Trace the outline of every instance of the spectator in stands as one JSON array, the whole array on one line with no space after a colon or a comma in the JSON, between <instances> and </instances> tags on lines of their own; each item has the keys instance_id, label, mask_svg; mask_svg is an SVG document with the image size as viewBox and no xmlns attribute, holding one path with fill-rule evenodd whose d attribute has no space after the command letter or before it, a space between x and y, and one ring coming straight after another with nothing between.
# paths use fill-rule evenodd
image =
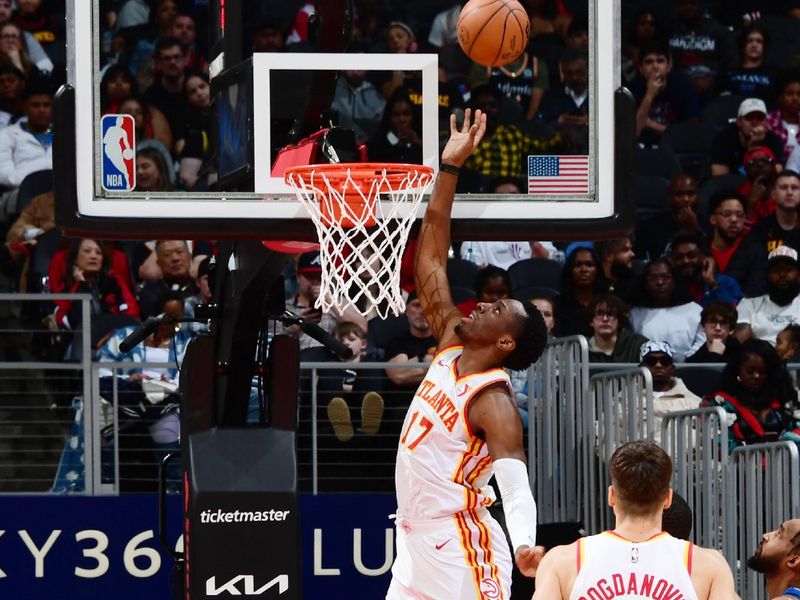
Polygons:
<instances>
[{"instance_id":1,"label":"spectator in stands","mask_svg":"<svg viewBox=\"0 0 800 600\"><path fill-rule=\"evenodd\" d=\"M198 291L197 294L187 297L184 302L184 314L188 317L195 317L195 307L204 304L208 304L212 302L213 296L209 279L211 272L212 262L215 258L206 256L203 260L199 262L195 278L195 283ZM196 333L203 332L208 332L208 323L188 323L187 325L191 331Z\"/></svg>"},{"instance_id":2,"label":"spectator in stands","mask_svg":"<svg viewBox=\"0 0 800 600\"><path fill-rule=\"evenodd\" d=\"M668 191L671 209L663 211L641 222L636 229L634 252L637 257L648 260L663 257L668 250L674 235L680 232L686 232L696 234L702 233L697 207L699 198L699 186L695 178L690 175L682 173L675 176L670 183Z\"/></svg>"},{"instance_id":3,"label":"spectator in stands","mask_svg":"<svg viewBox=\"0 0 800 600\"><path fill-rule=\"evenodd\" d=\"M358 312L352 308L348 308L340 316L333 311L323 312L314 306L320 292L321 278L321 264L318 252L309 252L299 255L296 268L298 291L292 298L286 301L286 308L304 319L317 324L328 332L332 332L337 323L344 321L353 322L363 330L368 332L366 319ZM285 328L278 323L276 333L288 333L299 338L301 354L307 360L326 360L330 355L321 349L321 344L307 335L301 332L297 326Z\"/></svg>"},{"instance_id":4,"label":"spectator in stands","mask_svg":"<svg viewBox=\"0 0 800 600\"><path fill-rule=\"evenodd\" d=\"M786 71L779 78L777 88L777 109L767 114L766 119L766 128L779 137L783 144L782 151L776 154L780 163L785 163L792 151L800 142L800 72L794 71Z\"/></svg>"},{"instance_id":5,"label":"spectator in stands","mask_svg":"<svg viewBox=\"0 0 800 600\"><path fill-rule=\"evenodd\" d=\"M0 63L5 64L13 65L21 71L28 77L36 76L42 73L48 74L52 71L53 65L46 56L39 60L38 64L33 62L28 51L26 39L21 29L15 24L10 22L0 26Z\"/></svg>"},{"instance_id":6,"label":"spectator in stands","mask_svg":"<svg viewBox=\"0 0 800 600\"><path fill-rule=\"evenodd\" d=\"M670 263L664 259L655 259L646 265L640 285L635 291L631 301L630 320L633 331L642 335L649 339L669 342L677 361L683 361L686 356L691 354L706 341L700 323L701 306L692 300L685 288L677 284L673 276Z\"/></svg>"},{"instance_id":7,"label":"spectator in stands","mask_svg":"<svg viewBox=\"0 0 800 600\"><path fill-rule=\"evenodd\" d=\"M665 42L655 39L643 44L640 50L638 67L639 75L631 82L630 89L637 101L636 132L641 144L648 146L657 145L670 125L700 117L701 113L699 102L696 94L690 83L683 74L673 70L669 47Z\"/></svg>"},{"instance_id":8,"label":"spectator in stands","mask_svg":"<svg viewBox=\"0 0 800 600\"><path fill-rule=\"evenodd\" d=\"M588 341L589 349L589 361L595 363L637 363L640 359L640 350L643 344L648 341L646 337L628 331L628 310L624 303L616 296L612 294L600 294L593 297L587 308L589 324L594 333Z\"/></svg>"},{"instance_id":9,"label":"spectator in stands","mask_svg":"<svg viewBox=\"0 0 800 600\"><path fill-rule=\"evenodd\" d=\"M155 314L159 298L167 291L177 292L183 300L198 293L198 289L190 274L191 260L191 253L185 240L158 240L155 246L156 262L162 274L161 279L144 283L139 293L139 302L142 318L144 319Z\"/></svg>"},{"instance_id":10,"label":"spectator in stands","mask_svg":"<svg viewBox=\"0 0 800 600\"><path fill-rule=\"evenodd\" d=\"M31 62L36 65L39 70L45 72L50 72L53 68L52 62L40 43L37 40L29 31L23 31L24 44L27 49ZM12 20L13 14L13 5L12 0L0 0L0 25L4 24ZM62 38L61 42L62 46L64 42ZM63 49L59 50L63 55Z\"/></svg>"},{"instance_id":11,"label":"spectator in stands","mask_svg":"<svg viewBox=\"0 0 800 600\"><path fill-rule=\"evenodd\" d=\"M758 546L753 555L747 559L747 567L757 572L765 574L767 597L776 600L791 600L800 597L800 519L794 518L783 522L778 529L770 532L764 533Z\"/></svg>"},{"instance_id":12,"label":"spectator in stands","mask_svg":"<svg viewBox=\"0 0 800 600\"><path fill-rule=\"evenodd\" d=\"M253 31L251 35L252 52L283 52L286 48L286 39L287 35L282 23L273 19L267 19L259 24Z\"/></svg>"},{"instance_id":13,"label":"spectator in stands","mask_svg":"<svg viewBox=\"0 0 800 600\"><path fill-rule=\"evenodd\" d=\"M703 239L698 236L686 233L679 233L672 241L669 259L676 280L687 289L693 301L704 307L714 301L723 301L734 305L740 301L743 295L738 282L731 277L718 273L714 259L708 256L706 245Z\"/></svg>"},{"instance_id":14,"label":"spectator in stands","mask_svg":"<svg viewBox=\"0 0 800 600\"><path fill-rule=\"evenodd\" d=\"M747 178L737 189L747 200L747 220L746 227L748 231L762 219L775 212L775 202L772 196L772 191L776 174L780 171L781 165L776 163L776 157L767 146L751 146L744 155L744 167Z\"/></svg>"},{"instance_id":15,"label":"spectator in stands","mask_svg":"<svg viewBox=\"0 0 800 600\"><path fill-rule=\"evenodd\" d=\"M298 10L295 16L291 30L287 38L287 43L295 44L302 42L307 42L309 39L309 26L310 18L316 13L315 2L305 2Z\"/></svg>"},{"instance_id":16,"label":"spectator in stands","mask_svg":"<svg viewBox=\"0 0 800 600\"><path fill-rule=\"evenodd\" d=\"M739 317L736 332L737 338L743 342L752 337L765 340L774 346L778 334L787 324L800 323L800 269L797 251L786 246L780 246L769 254L767 270L767 293L761 296L742 299L738 306Z\"/></svg>"},{"instance_id":17,"label":"spectator in stands","mask_svg":"<svg viewBox=\"0 0 800 600\"><path fill-rule=\"evenodd\" d=\"M675 376L675 366L674 362L675 354L668 341L647 341L640 347L640 365L650 371L652 377L653 395L653 418L655 433L654 440L657 444L661 444L661 425L665 416L671 412L696 409L700 406L702 399L689 390L681 379Z\"/></svg>"},{"instance_id":18,"label":"spectator in stands","mask_svg":"<svg viewBox=\"0 0 800 600\"><path fill-rule=\"evenodd\" d=\"M137 82L140 90L146 90L152 86L154 80L161 68L157 54L157 46L159 41L169 38L178 41L172 35L172 25L178 13L178 5L176 0L151 0L154 9L150 14L150 20L147 28L136 31L135 44L127 59L127 65Z\"/></svg>"},{"instance_id":19,"label":"spectator in stands","mask_svg":"<svg viewBox=\"0 0 800 600\"><path fill-rule=\"evenodd\" d=\"M34 172L52 168L52 133L51 126L53 118L53 93L47 80L29 80L24 91L24 108L26 117L14 124L0 130L0 185L7 189L0 196L0 214L7 216L16 212L18 188L26 176Z\"/></svg>"},{"instance_id":20,"label":"spectator in stands","mask_svg":"<svg viewBox=\"0 0 800 600\"><path fill-rule=\"evenodd\" d=\"M136 158L136 191L168 191L172 188L171 179L171 171L162 151L154 147L146 147L138 151Z\"/></svg>"},{"instance_id":21,"label":"spectator in stands","mask_svg":"<svg viewBox=\"0 0 800 600\"><path fill-rule=\"evenodd\" d=\"M562 146L564 141L558 134L550 139L536 139L526 136L517 125L501 123L500 110L502 102L502 96L496 88L486 85L473 87L470 103L473 109L479 109L487 115L487 128L482 141L465 164L462 170L485 177L497 178L502 177L521 178L525 173L526 157L531 154L542 154Z\"/></svg>"},{"instance_id":22,"label":"spectator in stands","mask_svg":"<svg viewBox=\"0 0 800 600\"><path fill-rule=\"evenodd\" d=\"M121 105L123 101L133 96L133 92L135 84L129 71L123 65L111 65L104 71L100 85L100 93L101 115L119 113Z\"/></svg>"},{"instance_id":23,"label":"spectator in stands","mask_svg":"<svg viewBox=\"0 0 800 600\"><path fill-rule=\"evenodd\" d=\"M173 144L172 128L162 113L157 109L149 105L141 99L135 96L130 96L121 102L116 112L130 115L134 118L135 130L135 137L138 149L142 150L142 143L147 140L159 142L162 155L168 157Z\"/></svg>"},{"instance_id":24,"label":"spectator in stands","mask_svg":"<svg viewBox=\"0 0 800 600\"><path fill-rule=\"evenodd\" d=\"M182 130L184 116L186 112L187 104L184 93L185 73L185 54L183 46L177 38L171 37L162 37L155 43L155 59L158 75L154 82L144 94L144 99L148 104L156 107L163 113L172 128L173 138L180 139L184 134Z\"/></svg>"},{"instance_id":25,"label":"spectator in stands","mask_svg":"<svg viewBox=\"0 0 800 600\"><path fill-rule=\"evenodd\" d=\"M797 421L793 415L797 409L797 394L790 375L773 347L765 340L751 339L745 342L723 370L719 390L705 397L704 406L721 406L729 415L729 451L743 444L763 443L784 440L800 442L800 432Z\"/></svg>"},{"instance_id":26,"label":"spectator in stands","mask_svg":"<svg viewBox=\"0 0 800 600\"><path fill-rule=\"evenodd\" d=\"M570 22L567 28L564 36L564 40L566 47L573 48L588 53L589 49L589 39L588 22L585 17L574 17Z\"/></svg>"},{"instance_id":27,"label":"spectator in stands","mask_svg":"<svg viewBox=\"0 0 800 600\"><path fill-rule=\"evenodd\" d=\"M330 369L321 374L318 391L325 394L323 403L330 397L327 407L327 416L337 440L343 443L352 441L355 431L351 417L351 405L357 403L361 410L360 432L367 435L376 435L380 428L384 410L384 401L380 394L382 382L367 370L359 369ZM349 360L340 362L355 363L361 362L367 345L366 332L352 322L339 322L333 330L334 337L352 350L353 354Z\"/></svg>"},{"instance_id":28,"label":"spectator in stands","mask_svg":"<svg viewBox=\"0 0 800 600\"><path fill-rule=\"evenodd\" d=\"M590 248L577 248L567 257L562 271L561 294L555 299L556 319L556 328L560 336L575 335L579 334L589 338L593 334L586 318L586 310L592 298L595 294L607 291L607 284L595 251Z\"/></svg>"},{"instance_id":29,"label":"spectator in stands","mask_svg":"<svg viewBox=\"0 0 800 600\"><path fill-rule=\"evenodd\" d=\"M198 53L196 44L197 40L197 35L195 19L191 14L185 13L179 13L173 18L170 35L180 40L185 50L185 66L186 70L192 72L207 73L208 67L206 59Z\"/></svg>"},{"instance_id":30,"label":"spectator in stands","mask_svg":"<svg viewBox=\"0 0 800 600\"><path fill-rule=\"evenodd\" d=\"M407 24L400 21L393 21L386 27L385 40L386 51L390 53L403 54L417 52L418 48L414 32ZM397 71L381 71L379 72L371 72L369 76L370 80L379 91L383 97L389 101L397 90L404 87L407 79L418 77L413 72Z\"/></svg>"},{"instance_id":31,"label":"spectator in stands","mask_svg":"<svg viewBox=\"0 0 800 600\"><path fill-rule=\"evenodd\" d=\"M740 36L740 49L741 61L739 67L735 67L728 70L724 82L721 87L724 91L745 97L758 98L771 105L774 99L775 71L764 63L766 51L769 47L769 39L766 29L756 22L751 24L744 28Z\"/></svg>"},{"instance_id":32,"label":"spectator in stands","mask_svg":"<svg viewBox=\"0 0 800 600\"><path fill-rule=\"evenodd\" d=\"M777 135L767 129L766 122L767 109L764 101L758 98L746 98L739 106L736 123L725 128L716 134L712 142L710 162L712 176L741 172L745 153L751 146L768 146L776 157L783 155L783 143Z\"/></svg>"},{"instance_id":33,"label":"spectator in stands","mask_svg":"<svg viewBox=\"0 0 800 600\"><path fill-rule=\"evenodd\" d=\"M738 340L732 335L738 319L738 312L732 304L719 300L713 300L706 305L701 314L701 324L707 340L697 351L686 358L686 362L695 363L727 363L738 350L739 346Z\"/></svg>"},{"instance_id":34,"label":"spectator in stands","mask_svg":"<svg viewBox=\"0 0 800 600\"><path fill-rule=\"evenodd\" d=\"M800 174L794 171L784 170L776 175L772 187L772 197L775 204L775 212L764 217L758 223L751 231L749 236L760 244L769 252L780 246L788 246L796 250L800 250L800 235L798 213L798 206L800 206Z\"/></svg>"},{"instance_id":35,"label":"spectator in stands","mask_svg":"<svg viewBox=\"0 0 800 600\"><path fill-rule=\"evenodd\" d=\"M65 43L65 31L63 17L61 21L53 17L43 0L17 0L17 9L14 15L14 23L24 31L32 35L45 51L51 61L50 71L55 63L63 68L66 64Z\"/></svg>"},{"instance_id":36,"label":"spectator in stands","mask_svg":"<svg viewBox=\"0 0 800 600\"><path fill-rule=\"evenodd\" d=\"M31 241L55 227L54 192L47 192L34 198L8 230L6 237L6 242L11 243L26 241Z\"/></svg>"},{"instance_id":37,"label":"spectator in stands","mask_svg":"<svg viewBox=\"0 0 800 600\"><path fill-rule=\"evenodd\" d=\"M531 303L538 309L544 321L547 330L548 338L552 338L555 324L555 304L553 298L546 297L531 298Z\"/></svg>"},{"instance_id":38,"label":"spectator in stands","mask_svg":"<svg viewBox=\"0 0 800 600\"><path fill-rule=\"evenodd\" d=\"M468 0L460 0L459 4L454 2L452 7L440 12L434 17L428 37L428 43L433 47L439 49L449 45L458 43L457 26L461 10Z\"/></svg>"},{"instance_id":39,"label":"spectator in stands","mask_svg":"<svg viewBox=\"0 0 800 600\"><path fill-rule=\"evenodd\" d=\"M117 17L117 21L119 29L138 26L148 23L150 16L150 5L148 0L125 0L120 9Z\"/></svg>"},{"instance_id":40,"label":"spectator in stands","mask_svg":"<svg viewBox=\"0 0 800 600\"><path fill-rule=\"evenodd\" d=\"M187 189L192 189L198 180L203 166L212 154L213 116L210 109L211 105L210 88L207 76L201 73L192 73L187 76L184 85L188 109L185 119L184 138L177 140L175 144L175 152L180 158L180 180Z\"/></svg>"},{"instance_id":41,"label":"spectator in stands","mask_svg":"<svg viewBox=\"0 0 800 600\"><path fill-rule=\"evenodd\" d=\"M23 96L27 78L25 77L24 73L12 65L6 65L0 64L0 129L16 122L24 115L24 101Z\"/></svg>"},{"instance_id":42,"label":"spectator in stands","mask_svg":"<svg viewBox=\"0 0 800 600\"><path fill-rule=\"evenodd\" d=\"M343 70L337 80L336 89L331 109L338 114L338 125L351 129L355 132L358 143L363 143L375 136L383 117L386 101L370 81L365 80L365 70Z\"/></svg>"},{"instance_id":43,"label":"spectator in stands","mask_svg":"<svg viewBox=\"0 0 800 600\"><path fill-rule=\"evenodd\" d=\"M475 279L474 289L476 296L458 304L459 310L466 316L470 315L477 307L478 303L492 303L500 299L510 298L511 292L511 281L507 271L504 269L493 265L489 265L480 269Z\"/></svg>"},{"instance_id":44,"label":"spectator in stands","mask_svg":"<svg viewBox=\"0 0 800 600\"><path fill-rule=\"evenodd\" d=\"M407 300L405 313L409 324L409 330L404 336L391 340L387 346L385 355L387 362L396 363L405 363L412 362L425 363L429 362L436 352L436 341L430 332L430 328L423 314L419 300L415 292L411 292ZM427 365L423 364L420 368L386 368L386 373L395 390L413 394L416 387L423 379L427 370Z\"/></svg>"},{"instance_id":45,"label":"spectator in stands","mask_svg":"<svg viewBox=\"0 0 800 600\"><path fill-rule=\"evenodd\" d=\"M608 286L609 291L623 299L628 296L634 284L634 274L633 263L635 256L630 238L624 237L597 241L593 246L599 258L601 267Z\"/></svg>"},{"instance_id":46,"label":"spectator in stands","mask_svg":"<svg viewBox=\"0 0 800 600\"><path fill-rule=\"evenodd\" d=\"M562 40L572 16L558 0L527 0L523 4L529 16L530 28L529 42L527 50L529 54L539 57L546 63L551 77L550 82L551 87L559 85L558 68L558 62L563 46Z\"/></svg>"},{"instance_id":47,"label":"spectator in stands","mask_svg":"<svg viewBox=\"0 0 800 600\"><path fill-rule=\"evenodd\" d=\"M567 47L561 56L559 64L562 80L562 86L548 90L542 98L536 119L544 123L556 125L563 127L582 127L588 124L589 103L588 76L588 56L582 51Z\"/></svg>"},{"instance_id":48,"label":"spectator in stands","mask_svg":"<svg viewBox=\"0 0 800 600\"><path fill-rule=\"evenodd\" d=\"M767 251L754 240L745 236L744 228L746 200L740 193L722 192L713 196L709 203L709 221L714 229L710 241L710 250L716 264L717 272L734 278L739 284L745 296L757 296L765 292Z\"/></svg>"},{"instance_id":49,"label":"spectator in stands","mask_svg":"<svg viewBox=\"0 0 800 600\"><path fill-rule=\"evenodd\" d=\"M796 363L800 362L800 325L796 324L789 324L777 336L775 347L779 356L784 363Z\"/></svg>"},{"instance_id":50,"label":"spectator in stands","mask_svg":"<svg viewBox=\"0 0 800 600\"><path fill-rule=\"evenodd\" d=\"M386 103L382 119L377 133L368 144L368 153L370 160L382 162L391 162L421 164L423 159L422 150L422 140L417 130L414 115L414 106L404 90L398 89L395 93Z\"/></svg>"},{"instance_id":51,"label":"spectator in stands","mask_svg":"<svg viewBox=\"0 0 800 600\"><path fill-rule=\"evenodd\" d=\"M727 28L706 14L704 0L675 0L678 22L670 35L669 43L674 53L676 67L689 77L698 96L705 101L709 100L716 86L718 77L737 63L737 54L735 38Z\"/></svg>"},{"instance_id":52,"label":"spectator in stands","mask_svg":"<svg viewBox=\"0 0 800 600\"><path fill-rule=\"evenodd\" d=\"M629 30L622 44L622 69L624 83L629 84L635 78L640 60L640 49L643 44L653 39L660 39L663 35L656 13L649 9L645 8L636 10L630 22Z\"/></svg>"},{"instance_id":53,"label":"spectator in stands","mask_svg":"<svg viewBox=\"0 0 800 600\"><path fill-rule=\"evenodd\" d=\"M110 255L105 252L100 242L86 238L71 241L67 257L67 267L63 274L62 289L67 293L85 293L91 295L92 333L97 336L102 336L111 329L120 325L112 319L95 318L101 315L128 315L135 318L139 318L139 308L135 298L124 279L110 270ZM55 322L61 329L81 329L82 303L68 300L56 300ZM97 329L106 326L105 332Z\"/></svg>"},{"instance_id":54,"label":"spectator in stands","mask_svg":"<svg viewBox=\"0 0 800 600\"><path fill-rule=\"evenodd\" d=\"M157 486L157 466L168 452L177 449L180 431L177 394L180 373L177 368L166 366L164 368L152 367L128 370L115 380L110 370L100 370L100 394L110 404L113 400L113 385L118 387L120 473L120 491L154 491ZM164 322L145 340L124 354L119 347L122 341L134 331L135 327L126 327L114 330L102 344L99 351L99 362L172 363L181 364L191 336L187 330L175 327L174 323ZM183 316L183 300L178 292L166 291L158 298L155 310L177 320Z\"/></svg>"}]
</instances>

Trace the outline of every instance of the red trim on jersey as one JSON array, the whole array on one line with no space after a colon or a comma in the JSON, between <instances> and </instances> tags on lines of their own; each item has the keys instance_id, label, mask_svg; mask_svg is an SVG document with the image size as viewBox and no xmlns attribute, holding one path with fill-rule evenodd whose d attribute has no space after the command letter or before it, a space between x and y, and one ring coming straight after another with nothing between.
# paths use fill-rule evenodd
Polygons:
<instances>
[{"instance_id":1,"label":"red trim on jersey","mask_svg":"<svg viewBox=\"0 0 800 600\"><path fill-rule=\"evenodd\" d=\"M438 350L434 355L431 361L432 363L436 361L436 359L440 357L440 355L446 352L455 348L463 348L463 345L456 344L452 344Z\"/></svg>"},{"instance_id":2,"label":"red trim on jersey","mask_svg":"<svg viewBox=\"0 0 800 600\"><path fill-rule=\"evenodd\" d=\"M687 570L690 577L692 573L692 563L693 549L693 545L691 542L687 542L688 546L687 557Z\"/></svg>"},{"instance_id":3,"label":"red trim on jersey","mask_svg":"<svg viewBox=\"0 0 800 600\"><path fill-rule=\"evenodd\" d=\"M464 404L463 417L467 433L471 437L476 437L473 431L468 417L470 405L480 391L491 385L494 385L498 383L503 383L509 388L509 382L506 375L506 377L488 381L482 385L474 389ZM516 409L513 400L513 396L509 396L509 400ZM505 375L504 371L501 372Z\"/></svg>"},{"instance_id":4,"label":"red trim on jersey","mask_svg":"<svg viewBox=\"0 0 800 600\"><path fill-rule=\"evenodd\" d=\"M482 594L480 588L481 582L482 570L478 562L477 550L474 547L472 541L472 533L468 526L463 511L454 515L456 522L462 547L468 567L470 568L473 574L473 578L477 592L477 597L481 598Z\"/></svg>"},{"instance_id":5,"label":"red trim on jersey","mask_svg":"<svg viewBox=\"0 0 800 600\"><path fill-rule=\"evenodd\" d=\"M607 534L629 543L633 543L637 544L644 543L656 540L669 535L667 532L662 531L658 533L643 541L637 542L630 540L611 530L607 530L602 533Z\"/></svg>"},{"instance_id":6,"label":"red trim on jersey","mask_svg":"<svg viewBox=\"0 0 800 600\"><path fill-rule=\"evenodd\" d=\"M576 551L576 558L577 568L576 573L579 573L582 566L583 550L582 546L583 544L583 538L578 538L576 546L577 546Z\"/></svg>"}]
</instances>

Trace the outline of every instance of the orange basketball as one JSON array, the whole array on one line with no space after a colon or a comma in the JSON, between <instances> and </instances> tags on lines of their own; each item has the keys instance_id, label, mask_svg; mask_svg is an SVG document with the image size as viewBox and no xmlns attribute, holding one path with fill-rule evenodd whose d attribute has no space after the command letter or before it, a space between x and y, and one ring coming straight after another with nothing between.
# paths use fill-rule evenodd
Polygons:
<instances>
[{"instance_id":1,"label":"orange basketball","mask_svg":"<svg viewBox=\"0 0 800 600\"><path fill-rule=\"evenodd\" d=\"M521 4L516 0L470 0L461 10L457 27L457 34L461 48L473 61L486 66L496 66L508 64L516 59L524 50L528 41L530 25L527 13Z\"/></svg>"}]
</instances>

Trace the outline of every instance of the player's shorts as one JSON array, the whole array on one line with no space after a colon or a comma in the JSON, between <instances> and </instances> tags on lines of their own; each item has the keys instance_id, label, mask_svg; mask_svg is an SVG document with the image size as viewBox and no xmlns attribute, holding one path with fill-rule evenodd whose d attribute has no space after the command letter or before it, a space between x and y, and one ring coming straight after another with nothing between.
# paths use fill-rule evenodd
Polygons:
<instances>
[{"instance_id":1,"label":"player's shorts","mask_svg":"<svg viewBox=\"0 0 800 600\"><path fill-rule=\"evenodd\" d=\"M392 570L392 580L386 600L451 600L455 599L498 600L509 600L510 594L512 566L510 553L505 535L497 521L484 509L464 510L454 516L424 521L410 521L398 515L396 525L396 544L397 554Z\"/></svg>"}]
</instances>

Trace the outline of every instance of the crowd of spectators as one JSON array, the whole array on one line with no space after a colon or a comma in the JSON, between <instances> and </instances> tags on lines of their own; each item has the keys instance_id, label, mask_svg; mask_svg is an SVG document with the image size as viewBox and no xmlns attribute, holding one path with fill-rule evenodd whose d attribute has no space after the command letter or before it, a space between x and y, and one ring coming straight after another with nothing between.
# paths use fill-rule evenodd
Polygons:
<instances>
[{"instance_id":1,"label":"crowd of spectators","mask_svg":"<svg viewBox=\"0 0 800 600\"><path fill-rule=\"evenodd\" d=\"M467 313L480 302L509 296L532 301L545 312L553 336L585 335L593 363L637 363L651 369L660 409L712 403L740 415L731 443L797 437L798 400L785 366L798 353L800 317L800 220L800 1L728 2L673 0L666 2L623 2L622 79L636 98L636 230L628 237L598 242L455 242L450 270L453 300ZM66 68L64 0L0 0L0 218L7 232L0 279L3 291L88 292L92 297L93 348L102 349L126 327L152 315L172 296L183 301L186 313L209 298L209 258L215 254L215 241L108 242L90 239L64 240L55 226L53 189L34 186L52 166L52 98ZM460 1L357 0L350 52L438 53L440 130L447 134L446 118L470 106L489 114L487 136L463 169L458 192L522 193L528 154L587 154L591 116L588 9L586 0L524 0L531 19L530 44L514 63L493 69L471 63L460 50L455 32ZM207 190L215 178L213 109L209 83L209 2L202 0L100 0L100 114L130 113L136 126L136 191ZM409 245L401 279L408 294L406 315L392 321L367 320L354 311L325 315L313 306L319 290L319 259L312 253L296 257L287 289L287 307L358 347L360 360L421 363L419 368L388 368L369 386L336 379L327 409L339 443L380 431L382 412L389 431L422 377L435 349L409 278L413 242ZM329 117L352 130L373 161L421 162L421 80L416 72L369 72L350 70L339 73ZM308 51L314 48L314 2L247 2L256 18L244 24L245 47L260 52ZM682 362L720 363L716 389L696 388L673 374ZM46 320L54 330L67 333L81 326L79 310L69 301L58 301ZM300 337L304 359L326 359L315 341ZM512 377L522 413L528 381ZM349 410L362 402L362 429L349 422ZM29 355L43 357L42 348L30 347Z\"/></svg>"}]
</instances>

